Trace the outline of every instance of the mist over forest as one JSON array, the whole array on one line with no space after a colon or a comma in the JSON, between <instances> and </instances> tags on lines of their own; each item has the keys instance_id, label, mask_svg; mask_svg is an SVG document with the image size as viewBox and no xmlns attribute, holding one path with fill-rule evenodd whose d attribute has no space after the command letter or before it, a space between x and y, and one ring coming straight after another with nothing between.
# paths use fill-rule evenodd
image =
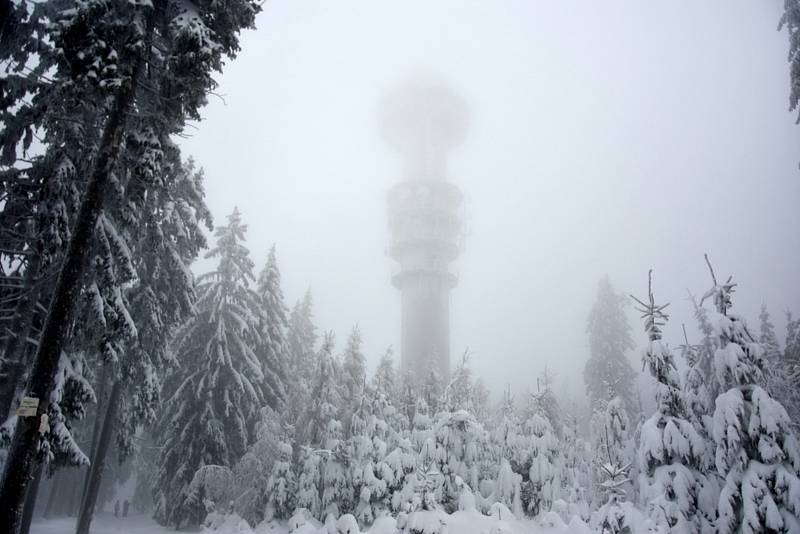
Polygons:
<instances>
[{"instance_id":1,"label":"mist over forest","mask_svg":"<svg viewBox=\"0 0 800 534\"><path fill-rule=\"evenodd\" d=\"M13 534L214 532L220 534L455 534L800 532L800 241L798 115L800 96L800 1L614 2L406 2L198 0L0 0L0 531Z\"/></svg>"}]
</instances>

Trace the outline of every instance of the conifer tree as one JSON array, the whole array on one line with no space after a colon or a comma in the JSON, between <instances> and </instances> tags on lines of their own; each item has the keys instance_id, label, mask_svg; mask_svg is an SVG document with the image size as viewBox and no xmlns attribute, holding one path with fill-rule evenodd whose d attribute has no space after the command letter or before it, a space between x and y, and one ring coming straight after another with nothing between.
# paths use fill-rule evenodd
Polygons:
<instances>
[{"instance_id":1,"label":"conifer tree","mask_svg":"<svg viewBox=\"0 0 800 534\"><path fill-rule=\"evenodd\" d=\"M266 486L267 518L275 518L281 520L286 520L292 515L295 506L296 494L298 490L293 464L293 457L292 444L288 434L284 432L278 443L278 454L273 464L271 473Z\"/></svg>"},{"instance_id":2,"label":"conifer tree","mask_svg":"<svg viewBox=\"0 0 800 534\"><path fill-rule=\"evenodd\" d=\"M274 244L270 250L267 262L259 276L257 291L261 300L263 311L260 321L259 329L261 336L261 343L258 349L258 353L261 360L265 378L262 386L265 400L269 406L276 408L286 402L286 395L287 369L289 353L288 343L286 339L288 327L287 309L283 297L280 274L278 267Z\"/></svg>"},{"instance_id":3,"label":"conifer tree","mask_svg":"<svg viewBox=\"0 0 800 534\"><path fill-rule=\"evenodd\" d=\"M362 342L360 329L357 324L352 330L346 343L342 358L342 405L341 410L346 421L350 421L354 412L363 402L365 393L366 375L366 360L361 348Z\"/></svg>"},{"instance_id":4,"label":"conifer tree","mask_svg":"<svg viewBox=\"0 0 800 534\"><path fill-rule=\"evenodd\" d=\"M625 297L615 291L607 276L599 282L596 300L588 317L587 330L589 334L590 357L584 369L584 380L592 409L602 409L605 403L616 397L621 398L628 414L636 414L638 410L638 400L636 396L635 373L626 355L626 351L634 347L631 335L631 330L624 313Z\"/></svg>"},{"instance_id":5,"label":"conifer tree","mask_svg":"<svg viewBox=\"0 0 800 534\"><path fill-rule=\"evenodd\" d=\"M373 391L379 392L386 396L387 400L392 403L396 407L399 400L399 384L396 370L394 365L392 348L390 346L381 358L371 381Z\"/></svg>"},{"instance_id":6,"label":"conifer tree","mask_svg":"<svg viewBox=\"0 0 800 534\"><path fill-rule=\"evenodd\" d=\"M527 509L534 517L550 509L554 500L560 497L560 444L547 416L547 411L542 395L531 395L530 417L525 421L525 426L529 448L529 457L528 480L530 485Z\"/></svg>"},{"instance_id":7,"label":"conifer tree","mask_svg":"<svg viewBox=\"0 0 800 534\"><path fill-rule=\"evenodd\" d=\"M312 517L319 518L322 514L321 502L319 489L321 482L321 457L320 453L309 446L304 446L301 451L297 493L296 498L296 503L298 508L305 508Z\"/></svg>"},{"instance_id":8,"label":"conifer tree","mask_svg":"<svg viewBox=\"0 0 800 534\"><path fill-rule=\"evenodd\" d=\"M438 496L439 502L445 510L451 512L456 510L463 483L472 488L478 488L479 480L479 470L485 445L482 427L468 411L464 410L451 411L442 411L437 415L434 430L435 445L432 457L421 457L419 465L426 466L431 459L437 472L441 474L441 489Z\"/></svg>"},{"instance_id":9,"label":"conifer tree","mask_svg":"<svg viewBox=\"0 0 800 534\"><path fill-rule=\"evenodd\" d=\"M312 296L310 290L305 293L304 298L296 303L289 316L289 325L287 335L288 357L288 371L287 396L288 421L297 423L304 417L306 408L311 404L311 386L314 382L314 375L317 364L316 360L315 347L318 335L313 321L312 302ZM302 428L298 427L298 432L295 436L299 445L305 444L303 440L305 434Z\"/></svg>"},{"instance_id":10,"label":"conifer tree","mask_svg":"<svg viewBox=\"0 0 800 534\"><path fill-rule=\"evenodd\" d=\"M800 450L785 409L762 388L764 378L762 369L764 353L763 347L750 334L742 318L730 312L735 285L730 279L719 284L706 256L714 285L704 297L712 299L716 309L715 321L718 347L714 356L716 375L722 393L717 397L714 415L713 437L716 443L716 468L724 480L719 501L718 531L722 533L745 532L794 532L800 530Z\"/></svg>"},{"instance_id":11,"label":"conifer tree","mask_svg":"<svg viewBox=\"0 0 800 534\"><path fill-rule=\"evenodd\" d=\"M664 311L668 304L657 305L654 300L652 288L652 270L648 280L648 300L643 301L633 297L644 320L648 343L643 355L643 363L655 381L656 412L642 425L639 454L642 501L646 504L648 515L658 524L665 525L674 532L700 531L703 523L698 514L699 491L705 484L703 464L707 447L702 437L689 420L674 359L668 347L662 340L662 329L669 317Z\"/></svg>"},{"instance_id":12,"label":"conifer tree","mask_svg":"<svg viewBox=\"0 0 800 534\"><path fill-rule=\"evenodd\" d=\"M217 229L217 245L206 256L220 260L217 269L200 277L198 281L198 313L177 335L174 348L180 367L167 385L170 394L160 423L163 449L158 476L155 517L161 524L179 527L201 521L204 511L187 503L188 487L196 470L205 465L217 465L231 468L244 453L253 438L253 423L263 400L259 387L263 380L262 367L255 350L260 342L259 326L260 304L258 296L249 286L253 279L253 264L243 243L246 230L237 209L228 218L228 224Z\"/></svg>"},{"instance_id":13,"label":"conifer tree","mask_svg":"<svg viewBox=\"0 0 800 534\"><path fill-rule=\"evenodd\" d=\"M17 146L29 149L34 129L44 128L47 157L38 161L55 167L39 167L45 172L68 168L71 162L61 157L63 147L81 147L73 161L88 162L82 174L88 177L63 256L31 370L28 395L40 399L50 399L57 385L56 380L62 354L66 348L87 261L109 192L114 185L122 145L129 140L129 134L139 133L136 122L157 121L162 137L181 132L186 119L196 119L208 91L214 86L212 71L221 69L223 56L234 57L239 48L238 31L252 25L259 6L247 0L200 6L191 10L179 2L131 3L89 1L76 6L57 2L44 3L50 18L35 16L36 30L47 29L47 37L16 29L7 36L27 36L25 54L15 57L18 75L28 66L32 51L38 55L33 74L35 89L19 78L3 87L14 87L14 98L2 100L3 112L11 111L17 119L3 122L2 150L4 163L16 158ZM1 523L16 531L20 516L22 499L35 462L41 417L52 407L46 402L40 402L38 415L18 421L5 467L1 491L4 504ZM68 124L77 143L63 145L57 137L47 137L57 123ZM138 90L146 74L151 97ZM15 101L34 96L24 109L17 108Z\"/></svg>"},{"instance_id":14,"label":"conifer tree","mask_svg":"<svg viewBox=\"0 0 800 534\"><path fill-rule=\"evenodd\" d=\"M381 460L386 456L386 444L381 439L385 434L385 430L380 427L374 415L369 412L367 402L362 402L352 416L347 447L348 471L352 488L354 504L353 513L361 526L370 526L381 511L386 508L386 500L387 482L380 476L376 476L376 455Z\"/></svg>"},{"instance_id":15,"label":"conifer tree","mask_svg":"<svg viewBox=\"0 0 800 534\"><path fill-rule=\"evenodd\" d=\"M683 395L687 418L700 436L703 448L699 456L697 468L703 477L698 479L697 498L697 516L700 532L709 534L716 531L716 522L719 493L719 479L714 465L715 445L712 438L713 420L713 403L709 393L709 381L716 382L714 378L703 371L702 361L703 345L690 345L684 328L684 343L681 347L682 355L687 365L683 382Z\"/></svg>"},{"instance_id":16,"label":"conifer tree","mask_svg":"<svg viewBox=\"0 0 800 534\"><path fill-rule=\"evenodd\" d=\"M796 433L800 430L800 319L793 319L791 313L787 313L786 337L784 347L783 355L780 366L782 395L778 399L785 407Z\"/></svg>"}]
</instances>

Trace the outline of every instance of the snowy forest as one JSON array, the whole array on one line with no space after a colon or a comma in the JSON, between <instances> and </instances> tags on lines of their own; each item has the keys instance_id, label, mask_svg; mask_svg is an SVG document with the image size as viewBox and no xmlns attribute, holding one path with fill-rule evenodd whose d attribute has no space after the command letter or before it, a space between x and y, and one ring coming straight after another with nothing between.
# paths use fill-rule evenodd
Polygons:
<instances>
[{"instance_id":1,"label":"snowy forest","mask_svg":"<svg viewBox=\"0 0 800 534\"><path fill-rule=\"evenodd\" d=\"M523 348L532 371L503 386L484 376L477 361L487 355L456 345L444 368L401 366L403 348L392 338L368 346L370 305L358 309L349 329L332 328L318 313L319 306L351 306L344 283L329 290L288 291L282 245L257 250L257 211L239 210L235 200L219 213L208 190L220 182L244 203L249 191L237 189L235 163L227 176L203 171L205 153L186 150L185 139L207 127L201 119L218 95L224 71L234 67L269 8L259 0L0 0L0 465L0 534L203 532L223 534L281 534L800 533L800 315L763 304L755 309L736 300L744 291L757 294L772 281L748 275L740 287L735 255L715 253L717 243L705 241L689 272L703 275L691 280L669 280L677 271L653 263L622 284L587 261L591 285L578 312L582 322L565 322L563 338L586 348L571 372L553 368L534 344ZM800 101L800 0L784 0L776 25L789 60L783 66L790 111L796 115ZM652 190L642 220L626 221L643 243L676 246L661 235L658 219L682 206L664 205ZM739 239L739 217L772 207L713 205L720 191L701 188L692 194ZM773 240L796 252L800 227L787 227ZM734 248L743 265L756 247L741 237ZM486 365L514 375L499 348ZM778 292L800 309L797 289L780 287ZM530 312L525 329L537 329L544 319ZM314 249L311 237L298 236L296 246ZM395 248L390 254L407 270L406 257ZM270 175L263 175L262 193L270 196ZM488 293L496 281L475 281ZM791 254L770 262L796 264ZM445 269L449 291L457 278ZM393 280L404 291L403 270Z\"/></svg>"}]
</instances>

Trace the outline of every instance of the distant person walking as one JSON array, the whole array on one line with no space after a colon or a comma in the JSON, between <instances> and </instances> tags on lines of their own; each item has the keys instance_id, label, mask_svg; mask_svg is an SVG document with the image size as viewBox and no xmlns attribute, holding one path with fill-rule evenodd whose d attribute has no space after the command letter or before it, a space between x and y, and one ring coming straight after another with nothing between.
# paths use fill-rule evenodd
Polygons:
<instances>
[{"instance_id":1,"label":"distant person walking","mask_svg":"<svg viewBox=\"0 0 800 534\"><path fill-rule=\"evenodd\" d=\"M130 503L128 500L125 500L123 504L123 517L127 517L128 515Z\"/></svg>"},{"instance_id":2,"label":"distant person walking","mask_svg":"<svg viewBox=\"0 0 800 534\"><path fill-rule=\"evenodd\" d=\"M114 510L114 515L115 517L119 517L120 507L120 503L118 499L115 501Z\"/></svg>"}]
</instances>

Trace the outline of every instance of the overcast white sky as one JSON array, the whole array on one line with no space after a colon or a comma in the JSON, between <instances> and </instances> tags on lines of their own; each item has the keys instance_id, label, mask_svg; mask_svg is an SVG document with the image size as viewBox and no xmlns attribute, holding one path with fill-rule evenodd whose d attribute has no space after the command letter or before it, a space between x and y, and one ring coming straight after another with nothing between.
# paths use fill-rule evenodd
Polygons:
<instances>
[{"instance_id":1,"label":"overcast white sky","mask_svg":"<svg viewBox=\"0 0 800 534\"><path fill-rule=\"evenodd\" d=\"M497 390L509 383L517 391L527 389L547 363L571 389L581 389L581 371L589 353L584 322L599 278L607 273L621 291L644 294L648 268L654 268L656 300L670 301L674 319L665 332L673 345L681 343L680 322L691 321L686 289L700 294L711 284L702 256L708 251L720 275L734 274L740 285L734 307L755 324L762 301L767 303L782 331L787 307L800 312L800 148L800 130L788 108L787 36L776 31L782 0L572 1L338 1L269 0L258 18L258 30L244 34L241 54L219 78L222 100L212 97L203 121L182 146L206 171L207 200L218 223L237 205L250 227L248 242L259 269L275 242L289 305L311 287L318 327L336 331L340 345L353 323L361 326L371 366L389 344L399 349L399 295L390 282L393 261L386 255L386 191L403 172L398 156L380 139L376 117L382 95L417 69L435 72L469 103L472 123L465 142L450 158L449 178L461 187L467 197L465 250L455 266L461 282L452 295L452 358L469 346L474 370ZM638 320L634 325L637 342L646 340Z\"/></svg>"}]
</instances>

